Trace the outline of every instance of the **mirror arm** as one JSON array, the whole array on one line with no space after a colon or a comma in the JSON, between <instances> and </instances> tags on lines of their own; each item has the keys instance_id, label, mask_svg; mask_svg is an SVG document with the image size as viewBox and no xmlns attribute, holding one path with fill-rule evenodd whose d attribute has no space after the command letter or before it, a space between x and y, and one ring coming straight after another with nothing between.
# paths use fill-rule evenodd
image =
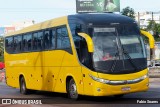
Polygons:
<instances>
[{"instance_id":1,"label":"mirror arm","mask_svg":"<svg viewBox=\"0 0 160 107\"><path fill-rule=\"evenodd\" d=\"M149 32L142 30L141 29L141 34L142 34L148 38L149 40L149 44L151 49L155 49L154 48L155 41L154 38Z\"/></svg>"},{"instance_id":2,"label":"mirror arm","mask_svg":"<svg viewBox=\"0 0 160 107\"><path fill-rule=\"evenodd\" d=\"M149 39L150 53L150 59L153 60L154 54L154 47L155 49L154 45L155 47L155 42L154 38L149 32L142 30L141 29L141 34L145 36Z\"/></svg>"},{"instance_id":3,"label":"mirror arm","mask_svg":"<svg viewBox=\"0 0 160 107\"><path fill-rule=\"evenodd\" d=\"M86 40L88 48L89 53L90 52L94 52L94 48L93 45L94 47L92 39L88 34L84 33L78 33L78 35L82 37Z\"/></svg>"}]
</instances>

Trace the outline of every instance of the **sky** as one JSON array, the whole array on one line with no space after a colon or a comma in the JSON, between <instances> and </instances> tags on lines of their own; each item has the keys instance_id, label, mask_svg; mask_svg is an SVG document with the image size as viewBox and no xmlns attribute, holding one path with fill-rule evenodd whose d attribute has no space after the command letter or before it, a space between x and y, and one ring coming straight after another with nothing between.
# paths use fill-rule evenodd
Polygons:
<instances>
[{"instance_id":1,"label":"sky","mask_svg":"<svg viewBox=\"0 0 160 107\"><path fill-rule=\"evenodd\" d=\"M53 19L53 18L67 15L72 14L76 14L76 0L0 0L0 26L9 25L14 22L17 22L27 20L33 20L37 23L42 22L49 19ZM156 12L160 11L160 0L121 0L121 6L120 4L121 9L122 9L128 6L132 8L137 12L141 12L150 11Z\"/></svg>"}]
</instances>

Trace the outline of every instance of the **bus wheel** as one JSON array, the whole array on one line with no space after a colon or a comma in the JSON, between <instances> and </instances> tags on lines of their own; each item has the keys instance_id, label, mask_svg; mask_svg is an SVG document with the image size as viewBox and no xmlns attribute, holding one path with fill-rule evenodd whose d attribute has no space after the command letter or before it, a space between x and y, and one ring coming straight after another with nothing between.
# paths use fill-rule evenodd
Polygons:
<instances>
[{"instance_id":1,"label":"bus wheel","mask_svg":"<svg viewBox=\"0 0 160 107\"><path fill-rule=\"evenodd\" d=\"M74 80L72 79L71 79L68 84L67 93L69 98L76 100L78 99L78 94L76 84Z\"/></svg>"},{"instance_id":2,"label":"bus wheel","mask_svg":"<svg viewBox=\"0 0 160 107\"><path fill-rule=\"evenodd\" d=\"M21 77L20 80L20 92L21 94L25 94L25 96L28 92L27 88L26 87L26 83L24 77Z\"/></svg>"}]
</instances>

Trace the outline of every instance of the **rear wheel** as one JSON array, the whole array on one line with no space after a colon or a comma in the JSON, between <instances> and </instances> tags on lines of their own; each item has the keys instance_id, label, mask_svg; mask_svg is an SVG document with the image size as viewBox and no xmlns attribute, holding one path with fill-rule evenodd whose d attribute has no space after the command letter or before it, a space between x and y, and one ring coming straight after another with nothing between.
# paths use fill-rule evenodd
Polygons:
<instances>
[{"instance_id":1,"label":"rear wheel","mask_svg":"<svg viewBox=\"0 0 160 107\"><path fill-rule=\"evenodd\" d=\"M21 77L20 80L20 92L21 94L25 94L25 96L28 92L28 89L26 87L26 83L24 77Z\"/></svg>"},{"instance_id":2,"label":"rear wheel","mask_svg":"<svg viewBox=\"0 0 160 107\"><path fill-rule=\"evenodd\" d=\"M76 100L78 99L78 95L77 88L75 81L72 79L70 79L70 81L68 83L67 93L69 98Z\"/></svg>"}]
</instances>

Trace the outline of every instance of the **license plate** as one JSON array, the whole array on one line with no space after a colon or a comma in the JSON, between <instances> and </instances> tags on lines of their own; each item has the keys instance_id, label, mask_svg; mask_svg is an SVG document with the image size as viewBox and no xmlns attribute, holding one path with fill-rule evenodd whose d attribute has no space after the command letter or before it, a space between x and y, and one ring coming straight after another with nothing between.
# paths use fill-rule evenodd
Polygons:
<instances>
[{"instance_id":1,"label":"license plate","mask_svg":"<svg viewBox=\"0 0 160 107\"><path fill-rule=\"evenodd\" d=\"M124 91L130 91L131 88L129 86L127 87L122 87L121 90Z\"/></svg>"}]
</instances>

